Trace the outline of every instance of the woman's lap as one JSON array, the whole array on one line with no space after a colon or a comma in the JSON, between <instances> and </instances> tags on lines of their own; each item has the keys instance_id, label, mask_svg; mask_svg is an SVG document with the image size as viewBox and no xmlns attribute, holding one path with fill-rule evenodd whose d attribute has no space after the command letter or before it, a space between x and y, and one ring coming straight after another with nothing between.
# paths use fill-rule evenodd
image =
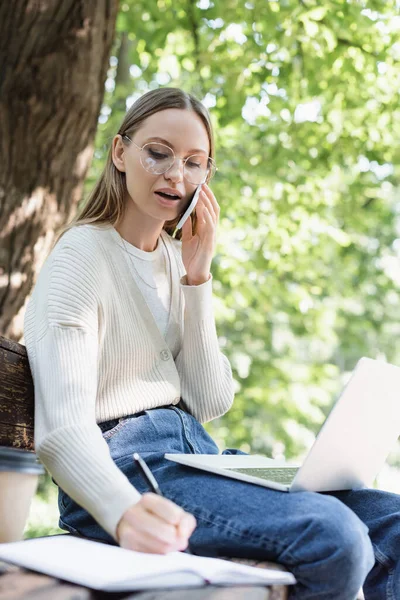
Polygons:
<instances>
[{"instance_id":1,"label":"woman's lap","mask_svg":"<svg viewBox=\"0 0 400 600\"><path fill-rule=\"evenodd\" d=\"M142 493L149 490L137 471L132 458L133 451L140 452L155 475L163 494L195 516L198 524L191 540L191 546L200 553L228 556L242 556L278 561L287 566L306 587L312 579L316 564L326 562L327 567L343 572L349 562L349 553L354 558L354 564L366 573L374 566L367 523L384 550L383 554L399 552L399 542L385 542L379 532L379 526L387 525L387 511L400 512L400 497L369 490L337 494L338 499L331 495L302 492L290 494L227 478L183 466L164 459L164 452L218 453L218 449L201 425L174 407L149 411L126 421L104 434L115 462L137 489ZM111 540L87 513L61 492L60 499L61 525L88 537ZM303 594L301 589L297 598L312 597ZM321 571L321 586L325 577ZM338 551L343 546L343 555Z\"/></svg>"}]
</instances>

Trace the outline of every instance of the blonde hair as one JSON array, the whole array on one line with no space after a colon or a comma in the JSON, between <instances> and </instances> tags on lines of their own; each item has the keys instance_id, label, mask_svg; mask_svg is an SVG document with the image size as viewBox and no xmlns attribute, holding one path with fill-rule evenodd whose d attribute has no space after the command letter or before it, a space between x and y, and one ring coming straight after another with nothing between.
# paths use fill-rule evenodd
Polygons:
<instances>
[{"instance_id":1,"label":"blonde hair","mask_svg":"<svg viewBox=\"0 0 400 600\"><path fill-rule=\"evenodd\" d=\"M75 226L87 224L116 224L124 214L124 203L126 195L126 184L125 173L119 171L115 166L112 159L112 148L110 147L105 167L99 179L91 192L85 205L77 214L72 221L58 231L54 246L64 233ZM168 109L180 109L193 111L200 117L206 129L210 145L210 157L214 159L215 149L212 126L208 111L199 100L190 94L176 88L160 88L148 92L139 98L129 109L118 131L121 136L127 135L131 137L148 117L160 111ZM165 223L164 228L168 234L172 234L181 215L175 219ZM177 239L181 239L181 230L176 235ZM192 224L195 225L195 217Z\"/></svg>"}]
</instances>

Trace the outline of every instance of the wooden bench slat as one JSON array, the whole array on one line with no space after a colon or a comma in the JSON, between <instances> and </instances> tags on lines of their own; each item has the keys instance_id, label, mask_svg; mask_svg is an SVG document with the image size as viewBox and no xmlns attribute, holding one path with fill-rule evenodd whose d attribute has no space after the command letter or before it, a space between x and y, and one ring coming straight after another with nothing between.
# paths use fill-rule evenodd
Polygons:
<instances>
[{"instance_id":1,"label":"wooden bench slat","mask_svg":"<svg viewBox=\"0 0 400 600\"><path fill-rule=\"evenodd\" d=\"M33 451L34 447L34 387L26 349L23 345L0 336L0 445L15 447Z\"/></svg>"},{"instance_id":2,"label":"wooden bench slat","mask_svg":"<svg viewBox=\"0 0 400 600\"><path fill-rule=\"evenodd\" d=\"M25 346L19 343L4 337L0 335L0 348L4 348L4 349L15 353L20 355L24 357L27 357L27 351Z\"/></svg>"},{"instance_id":3,"label":"wooden bench slat","mask_svg":"<svg viewBox=\"0 0 400 600\"><path fill-rule=\"evenodd\" d=\"M52 577L20 569L13 568L10 572L0 576L0 600L32 600L36 598L43 600L102 600L107 596L102 592L93 590L58 580ZM191 600L286 600L286 590L281 586L267 588L260 586L230 587L225 588L210 586L202 588L162 590L154 590L123 594L118 594L118 598L125 600L187 600L189 596Z\"/></svg>"},{"instance_id":4,"label":"wooden bench slat","mask_svg":"<svg viewBox=\"0 0 400 600\"><path fill-rule=\"evenodd\" d=\"M188 600L189 596L191 600L284 600L286 596L272 596L272 588L250 586L246 587L225 587L225 588L210 586L202 588L182 589L151 591L130 594L123 600Z\"/></svg>"},{"instance_id":5,"label":"wooden bench slat","mask_svg":"<svg viewBox=\"0 0 400 600\"><path fill-rule=\"evenodd\" d=\"M34 429L21 426L15 426L11 424L2 422L0 420L0 446L11 447L34 451Z\"/></svg>"},{"instance_id":6,"label":"wooden bench slat","mask_svg":"<svg viewBox=\"0 0 400 600\"><path fill-rule=\"evenodd\" d=\"M0 392L0 422L11 424L20 427L26 427L30 429L34 429L34 407L23 403L21 399L13 397L11 392L7 399L6 395L6 391L3 389L4 395Z\"/></svg>"},{"instance_id":7,"label":"wooden bench slat","mask_svg":"<svg viewBox=\"0 0 400 600\"><path fill-rule=\"evenodd\" d=\"M94 597L89 589L62 582L53 578L28 571L18 569L17 571L4 574L0 578L0 600L32 600L35 598L42 600L94 600Z\"/></svg>"}]
</instances>

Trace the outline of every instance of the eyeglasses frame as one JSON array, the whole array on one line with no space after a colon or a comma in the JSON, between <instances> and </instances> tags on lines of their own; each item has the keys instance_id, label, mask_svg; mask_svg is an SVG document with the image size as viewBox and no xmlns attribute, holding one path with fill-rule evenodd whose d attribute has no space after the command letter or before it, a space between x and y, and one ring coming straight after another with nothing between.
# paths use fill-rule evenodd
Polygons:
<instances>
[{"instance_id":1,"label":"eyeglasses frame","mask_svg":"<svg viewBox=\"0 0 400 600\"><path fill-rule=\"evenodd\" d=\"M170 167L161 173L156 173L159 175L167 173L175 164L176 159L182 160L183 168L183 176L187 181L193 185L202 185L208 181L214 176L218 169L214 160L212 157L208 157L208 160L210 160L214 166L214 171L210 178L207 174L205 181L200 184L195 184L187 179L184 174L185 165L188 160L194 156L198 154L194 154L184 159L180 159L180 158L176 156L174 150L169 146L160 142L148 142L141 147L132 140L127 134L123 134L122 137L127 139L136 146L137 149L141 152L147 145L152 144L158 144L169 149L172 153L174 157L174 161ZM142 160L140 158L141 166L148 172L152 173L146 169L143 164Z\"/></svg>"}]
</instances>

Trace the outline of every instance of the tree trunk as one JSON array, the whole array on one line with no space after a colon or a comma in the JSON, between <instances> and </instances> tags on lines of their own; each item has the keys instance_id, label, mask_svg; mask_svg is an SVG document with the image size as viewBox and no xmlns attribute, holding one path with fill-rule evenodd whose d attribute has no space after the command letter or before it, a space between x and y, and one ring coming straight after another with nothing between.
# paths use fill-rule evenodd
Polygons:
<instances>
[{"instance_id":1,"label":"tree trunk","mask_svg":"<svg viewBox=\"0 0 400 600\"><path fill-rule=\"evenodd\" d=\"M102 99L119 0L14 0L0 3L0 334L17 341L21 339L25 301L54 239L54 231L72 217L82 193L83 182L92 157L94 137Z\"/></svg>"}]
</instances>

